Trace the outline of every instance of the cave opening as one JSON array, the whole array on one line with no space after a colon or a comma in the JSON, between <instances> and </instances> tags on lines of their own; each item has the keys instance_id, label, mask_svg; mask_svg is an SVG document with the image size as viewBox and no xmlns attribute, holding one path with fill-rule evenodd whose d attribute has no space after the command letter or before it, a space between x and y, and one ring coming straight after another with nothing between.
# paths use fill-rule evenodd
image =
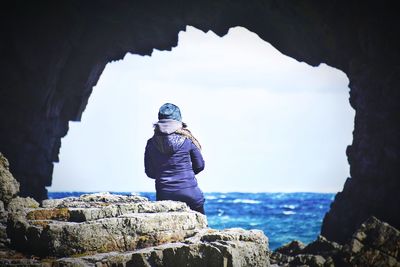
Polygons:
<instances>
[{"instance_id":1,"label":"cave opening","mask_svg":"<svg viewBox=\"0 0 400 267\"><path fill-rule=\"evenodd\" d=\"M323 64L317 67L312 67L284 55L253 33L241 27L232 28L227 35L221 38L211 32L204 33L189 26L185 32L179 32L179 45L170 52L154 51L151 57L127 54L123 61L108 64L92 94L81 123L71 122L68 135L63 139L59 163L55 165L52 184L48 191L86 191L143 192L154 191L153 181L145 177L143 169L143 156L145 143L152 134L152 123L156 122L158 108L165 102L175 103L181 108L183 120L200 140L204 148L203 152L206 162L206 170L198 176L199 185L206 192L312 192L335 193L341 190L349 172L345 149L351 143L354 117L354 112L348 101L348 78L343 72ZM294 215L299 202L280 207L283 216ZM222 209L217 209L215 216L222 218L220 228L227 226L229 219ZM232 199L232 203L258 204L257 200L244 197ZM319 230L322 220L322 216L316 225L304 225ZM250 222L249 227L259 227L258 222ZM235 221L235 225L244 227L243 222ZM208 195L209 201L215 200L213 195ZM277 232L276 236L284 236Z\"/></svg>"}]
</instances>

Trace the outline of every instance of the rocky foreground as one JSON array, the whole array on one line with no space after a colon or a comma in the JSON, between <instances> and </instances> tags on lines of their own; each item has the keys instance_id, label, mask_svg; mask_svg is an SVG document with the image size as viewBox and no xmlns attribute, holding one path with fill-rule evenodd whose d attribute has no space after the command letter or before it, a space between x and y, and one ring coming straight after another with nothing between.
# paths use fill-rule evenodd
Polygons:
<instances>
[{"instance_id":1,"label":"rocky foreground","mask_svg":"<svg viewBox=\"0 0 400 267\"><path fill-rule=\"evenodd\" d=\"M55 200L44 200L40 205L34 199L18 197L19 185L9 171L7 160L0 154L0 266L180 266L316 266L320 267L347 266L393 266L400 267L400 231L374 217L367 220L354 234L351 240L342 245L330 241L321 236L315 241L307 245L295 240L272 252L268 250L268 240L262 231L237 229L215 230L207 227L206 216L190 210L183 202L165 201L153 202L139 196L124 196L105 193L91 194Z\"/></svg>"},{"instance_id":2,"label":"rocky foreground","mask_svg":"<svg viewBox=\"0 0 400 267\"><path fill-rule=\"evenodd\" d=\"M372 217L365 221L353 235L350 241L343 245L328 240L320 235L317 240L307 245L307 246L299 241L294 241L275 250L270 256L270 260L273 266L314 266L318 267L349 266L357 266L361 267L368 266L391 267L400 267L400 231L374 217Z\"/></svg>"},{"instance_id":3,"label":"rocky foreground","mask_svg":"<svg viewBox=\"0 0 400 267\"><path fill-rule=\"evenodd\" d=\"M227 229L220 231L208 228L206 217L198 212L191 211L185 203L170 201L153 202L139 196L123 196L106 193L90 194L56 200L44 200L40 205L34 199L18 197L19 185L9 171L7 161L0 153L0 265L37 266L269 266L268 238L260 230Z\"/></svg>"}]
</instances>

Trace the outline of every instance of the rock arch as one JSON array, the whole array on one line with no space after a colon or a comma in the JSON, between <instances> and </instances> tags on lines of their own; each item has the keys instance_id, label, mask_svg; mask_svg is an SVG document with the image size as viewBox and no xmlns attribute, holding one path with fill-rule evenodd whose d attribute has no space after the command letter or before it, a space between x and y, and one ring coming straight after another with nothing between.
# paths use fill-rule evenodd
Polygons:
<instances>
[{"instance_id":1,"label":"rock arch","mask_svg":"<svg viewBox=\"0 0 400 267\"><path fill-rule=\"evenodd\" d=\"M34 196L38 201L47 197L45 186L51 185L53 162L57 161L62 137L67 134L69 121L79 121L92 90L107 63L122 58L127 53L150 55L153 49L168 50L177 45L178 32L191 25L204 31L212 30L220 36L226 34L230 27L242 26L256 33L286 55L315 66L323 62L344 71L350 79L350 103L356 111L353 143L346 150L350 165L351 177L346 181L343 191L337 194L330 211L325 217L321 233L332 240L344 242L358 225L369 216L373 215L399 228L400 184L399 120L400 98L398 77L400 77L397 20L394 6L385 1L381 3L349 1L299 1L295 2L279 1L152 1L147 3L131 1L102 1L11 1L2 5L0 20L1 39L0 44L0 149L9 159L12 171L21 184L21 193L25 196Z\"/></svg>"}]
</instances>

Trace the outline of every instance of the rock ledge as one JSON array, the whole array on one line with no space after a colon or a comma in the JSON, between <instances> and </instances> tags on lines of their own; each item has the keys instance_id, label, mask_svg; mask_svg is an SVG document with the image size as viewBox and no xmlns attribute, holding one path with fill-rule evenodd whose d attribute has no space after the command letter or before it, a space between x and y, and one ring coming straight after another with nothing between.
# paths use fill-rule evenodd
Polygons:
<instances>
[{"instance_id":1,"label":"rock ledge","mask_svg":"<svg viewBox=\"0 0 400 267\"><path fill-rule=\"evenodd\" d=\"M85 194L78 197L69 197L61 199L44 200L41 205L31 198L18 197L19 186L9 171L7 161L0 153L0 265L37 266L269 266L268 238L259 230L228 229L220 231L208 228L206 216L191 210L184 202L166 201L150 201L144 197L116 195L108 193Z\"/></svg>"}]
</instances>

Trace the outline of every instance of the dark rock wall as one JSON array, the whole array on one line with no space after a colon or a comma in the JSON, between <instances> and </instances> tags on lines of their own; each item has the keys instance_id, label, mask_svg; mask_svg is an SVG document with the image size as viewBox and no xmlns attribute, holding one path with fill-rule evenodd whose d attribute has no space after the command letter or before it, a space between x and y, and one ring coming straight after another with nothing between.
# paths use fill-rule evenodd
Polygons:
<instances>
[{"instance_id":1,"label":"dark rock wall","mask_svg":"<svg viewBox=\"0 0 400 267\"><path fill-rule=\"evenodd\" d=\"M390 2L326 1L232 1L225 0L204 1L101 1L18 1L2 2L0 10L0 150L9 159L11 170L20 183L22 196L32 196L38 200L48 197L45 187L51 185L53 162L57 162L62 137L67 134L69 121L80 120L93 87L108 62L122 59L127 52L143 55L151 54L153 49L168 50L177 45L177 34L189 24L205 31L211 30L223 37L230 27L243 26L256 33L285 54L314 66L322 62L345 71L350 80L350 103L356 111L353 143L346 151L351 167L351 176L346 183L342 192L337 195L330 211L324 219L322 234L335 241L344 242L363 220L373 215L399 228L400 218L398 211L400 207L399 154L399 101L398 78L400 74L398 40L399 31L395 8Z\"/></svg>"}]
</instances>

